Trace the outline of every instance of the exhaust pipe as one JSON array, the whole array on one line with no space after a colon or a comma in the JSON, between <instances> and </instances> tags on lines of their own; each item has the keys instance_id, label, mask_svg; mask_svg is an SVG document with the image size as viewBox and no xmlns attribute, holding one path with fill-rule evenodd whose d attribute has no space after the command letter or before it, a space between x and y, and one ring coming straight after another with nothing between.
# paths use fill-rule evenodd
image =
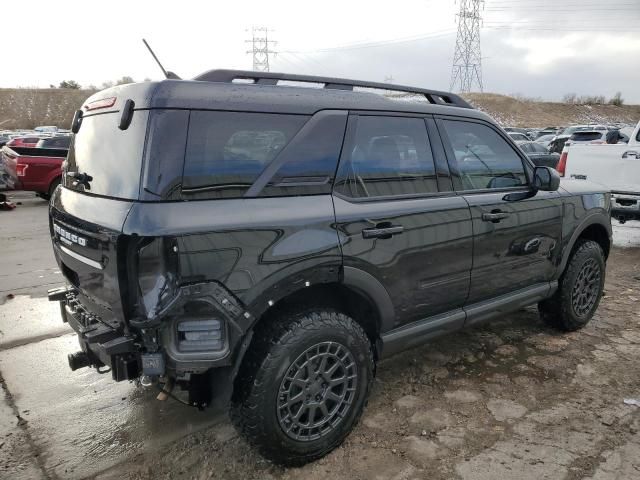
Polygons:
<instances>
[{"instance_id":1,"label":"exhaust pipe","mask_svg":"<svg viewBox=\"0 0 640 480\"><path fill-rule=\"evenodd\" d=\"M86 352L82 351L75 352L77 353L68 354L68 361L70 369L73 371L77 370L77 369L91 366L91 362Z\"/></svg>"},{"instance_id":2,"label":"exhaust pipe","mask_svg":"<svg viewBox=\"0 0 640 480\"><path fill-rule=\"evenodd\" d=\"M626 217L623 215L619 215L617 218L617 219L621 225L622 224L626 223Z\"/></svg>"}]
</instances>

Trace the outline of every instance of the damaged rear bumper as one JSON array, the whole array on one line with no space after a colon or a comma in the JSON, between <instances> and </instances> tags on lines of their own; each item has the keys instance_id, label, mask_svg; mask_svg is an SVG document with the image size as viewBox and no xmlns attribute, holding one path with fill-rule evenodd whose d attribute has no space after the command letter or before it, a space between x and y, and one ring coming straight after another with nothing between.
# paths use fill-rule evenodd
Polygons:
<instances>
[{"instance_id":1,"label":"damaged rear bumper","mask_svg":"<svg viewBox=\"0 0 640 480\"><path fill-rule=\"evenodd\" d=\"M62 317L78 335L82 353L68 360L72 369L88 366L110 368L115 381L130 380L143 375L154 377L166 376L188 381L192 375L202 374L214 368L237 367L235 360L247 344L246 333L253 321L253 316L247 312L235 297L216 281L183 286L178 289L172 300L152 318L135 318L127 321L101 318L86 306L91 303L73 287L63 287L49 291L49 300L60 302Z\"/></svg>"},{"instance_id":2,"label":"damaged rear bumper","mask_svg":"<svg viewBox=\"0 0 640 480\"><path fill-rule=\"evenodd\" d=\"M84 355L78 353L69 355L69 363L72 370L85 366L92 366L97 368L106 367L111 368L112 377L116 381L130 380L139 377L141 373L141 364L140 351L132 336L124 334L122 330L114 328L106 323L80 303L77 292L73 287L62 287L48 291L48 300L60 302L61 314L63 321L67 322L77 334L81 349Z\"/></svg>"}]
</instances>

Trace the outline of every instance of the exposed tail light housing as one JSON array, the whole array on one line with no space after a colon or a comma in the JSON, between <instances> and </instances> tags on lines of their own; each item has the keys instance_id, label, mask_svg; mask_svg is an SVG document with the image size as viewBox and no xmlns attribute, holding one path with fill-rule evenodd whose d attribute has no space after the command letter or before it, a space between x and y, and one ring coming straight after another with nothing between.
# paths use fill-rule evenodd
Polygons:
<instances>
[{"instance_id":1,"label":"exposed tail light housing","mask_svg":"<svg viewBox=\"0 0 640 480\"><path fill-rule=\"evenodd\" d=\"M224 349L223 324L219 319L205 317L197 319L193 318L185 321L180 321L177 326L178 334L178 349L182 352L205 351L220 351Z\"/></svg>"},{"instance_id":2,"label":"exposed tail light housing","mask_svg":"<svg viewBox=\"0 0 640 480\"><path fill-rule=\"evenodd\" d=\"M566 147L562 152L556 168L562 178L565 176L566 166L568 154Z\"/></svg>"},{"instance_id":3,"label":"exposed tail light housing","mask_svg":"<svg viewBox=\"0 0 640 480\"><path fill-rule=\"evenodd\" d=\"M20 177L24 177L26 175L26 171L28 167L28 165L26 164L17 164L16 167L16 176Z\"/></svg>"}]
</instances>

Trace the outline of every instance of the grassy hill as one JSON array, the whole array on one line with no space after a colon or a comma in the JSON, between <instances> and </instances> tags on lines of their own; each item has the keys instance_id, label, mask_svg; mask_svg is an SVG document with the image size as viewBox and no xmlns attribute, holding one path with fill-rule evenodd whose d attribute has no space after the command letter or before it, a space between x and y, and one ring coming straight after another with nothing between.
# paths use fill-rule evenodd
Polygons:
<instances>
[{"instance_id":1,"label":"grassy hill","mask_svg":"<svg viewBox=\"0 0 640 480\"><path fill-rule=\"evenodd\" d=\"M619 122L635 125L640 119L640 105L625 105L621 106L607 105L583 105L523 100L504 95L485 93L464 94L464 98L477 108L487 113L504 126L529 127L562 126L571 124L596 123L614 123Z\"/></svg>"},{"instance_id":2,"label":"grassy hill","mask_svg":"<svg viewBox=\"0 0 640 480\"><path fill-rule=\"evenodd\" d=\"M611 105L580 105L523 100L503 95L473 93L464 96L476 107L492 116L504 126L542 127L547 126L559 126L575 123L606 122L620 122L635 124L640 120L640 105L626 105L618 107ZM90 90L50 89L28 89L0 89L0 129L32 128L38 125L55 125L68 128L75 110L81 106L84 100L94 92Z\"/></svg>"},{"instance_id":3,"label":"grassy hill","mask_svg":"<svg viewBox=\"0 0 640 480\"><path fill-rule=\"evenodd\" d=\"M82 104L85 99L95 92L88 90L54 89L33 89L22 88L18 89L0 89L0 130L7 129L32 128L39 125L54 125L65 128L69 127L74 113Z\"/></svg>"}]
</instances>

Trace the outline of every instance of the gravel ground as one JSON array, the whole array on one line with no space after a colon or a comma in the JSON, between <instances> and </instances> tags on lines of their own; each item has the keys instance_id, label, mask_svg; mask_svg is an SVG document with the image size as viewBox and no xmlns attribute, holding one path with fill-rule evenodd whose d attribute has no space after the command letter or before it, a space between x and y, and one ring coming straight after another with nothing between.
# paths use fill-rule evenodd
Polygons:
<instances>
[{"instance_id":1,"label":"gravel ground","mask_svg":"<svg viewBox=\"0 0 640 480\"><path fill-rule=\"evenodd\" d=\"M640 479L640 407L624 404L624 398L640 398L640 248L614 249L608 264L606 294L594 320L582 331L563 335L542 324L535 309L525 309L482 328L454 334L381 363L374 390L362 422L348 438L344 445L320 461L297 469L280 469L257 456L228 424L191 435L156 452L143 454L132 461L104 473L98 478L163 479L322 479L329 478L371 479L570 479Z\"/></svg>"},{"instance_id":2,"label":"gravel ground","mask_svg":"<svg viewBox=\"0 0 640 480\"><path fill-rule=\"evenodd\" d=\"M40 296L60 276L50 255L46 229L38 223L46 216L46 205L28 196L15 211L2 213L0 290L4 306L0 300L0 381L5 401L0 403L0 478L23 479L43 478L156 479L406 479L640 479L640 407L624 404L624 399L640 399L640 229L636 223L615 227L616 244L608 263L606 293L594 320L582 331L564 335L543 325L534 309L524 309L483 327L451 335L381 362L367 412L343 446L321 460L301 468L283 469L263 460L235 432L221 412L200 413L173 402L155 402L149 392L128 384L116 384L90 370L71 372L64 366L66 353L75 349L75 339L56 324L54 309ZM20 296L7 297L15 290Z\"/></svg>"}]
</instances>

